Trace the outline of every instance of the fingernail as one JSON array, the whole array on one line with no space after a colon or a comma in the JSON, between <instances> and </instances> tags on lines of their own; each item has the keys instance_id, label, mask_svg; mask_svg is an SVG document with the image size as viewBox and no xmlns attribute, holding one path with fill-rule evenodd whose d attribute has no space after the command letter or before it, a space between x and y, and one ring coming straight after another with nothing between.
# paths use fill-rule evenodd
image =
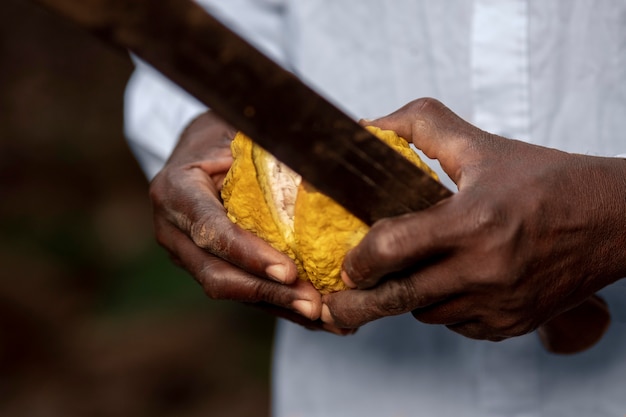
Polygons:
<instances>
[{"instance_id":1,"label":"fingernail","mask_svg":"<svg viewBox=\"0 0 626 417\"><path fill-rule=\"evenodd\" d=\"M297 300L292 303L292 308L302 315L310 319L312 319L313 314L313 309L314 307L312 302L307 300Z\"/></svg>"},{"instance_id":2,"label":"fingernail","mask_svg":"<svg viewBox=\"0 0 626 417\"><path fill-rule=\"evenodd\" d=\"M325 304L322 305L321 313L321 317L320 317L323 322L329 324L334 325L334 320L330 311L329 307Z\"/></svg>"},{"instance_id":3,"label":"fingernail","mask_svg":"<svg viewBox=\"0 0 626 417\"><path fill-rule=\"evenodd\" d=\"M357 286L349 277L345 271L342 271L341 274L342 281L343 281L345 285L352 289L357 288Z\"/></svg>"},{"instance_id":4,"label":"fingernail","mask_svg":"<svg viewBox=\"0 0 626 417\"><path fill-rule=\"evenodd\" d=\"M268 276L272 279L281 283L285 283L288 278L288 269L285 265L281 264L275 264L267 267L265 271Z\"/></svg>"}]
</instances>

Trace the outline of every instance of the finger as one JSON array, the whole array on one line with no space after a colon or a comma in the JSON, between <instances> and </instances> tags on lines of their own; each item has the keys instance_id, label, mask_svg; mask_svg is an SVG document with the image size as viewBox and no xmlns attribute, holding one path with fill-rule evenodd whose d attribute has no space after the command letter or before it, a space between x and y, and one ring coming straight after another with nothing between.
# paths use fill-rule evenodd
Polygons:
<instances>
[{"instance_id":1,"label":"finger","mask_svg":"<svg viewBox=\"0 0 626 417\"><path fill-rule=\"evenodd\" d=\"M162 241L169 239L168 233L164 233L159 230L169 230L168 223L172 224L189 235L196 245L217 256L255 275L270 278L283 283L293 283L297 278L297 270L292 260L286 255L274 249L262 239L232 223L227 216L221 202L217 197L214 183L198 169L186 174L175 188L171 183L174 179L166 177L157 182L156 178L151 187L151 195L155 209L155 227L157 231L157 240L166 246ZM164 195L169 197L165 200L160 197Z\"/></svg>"},{"instance_id":2,"label":"finger","mask_svg":"<svg viewBox=\"0 0 626 417\"><path fill-rule=\"evenodd\" d=\"M451 324L476 319L477 309L468 308L468 301L462 296L466 290L464 280L459 277L458 266L447 259L425 266L410 273L406 271L389 275L375 287L363 290L353 289L326 295L322 297L322 320L340 327L357 327L369 322L383 317L402 314L419 309L423 312L424 318L438 324Z\"/></svg>"},{"instance_id":3,"label":"finger","mask_svg":"<svg viewBox=\"0 0 626 417\"><path fill-rule=\"evenodd\" d=\"M169 238L164 242L166 247L178 257L179 261L203 287L206 294L212 299L229 300L247 303L265 303L293 310L310 320L317 320L321 313L321 298L319 292L308 282L298 280L290 285L284 285L249 273L213 255L207 253L200 248L183 233L171 225L167 234Z\"/></svg>"},{"instance_id":4,"label":"finger","mask_svg":"<svg viewBox=\"0 0 626 417\"><path fill-rule=\"evenodd\" d=\"M217 190L222 190L223 181L226 176L228 171L232 165L233 159L232 154L227 150L223 150L224 153L217 158L209 162L207 161L200 162L197 166L205 172L211 179Z\"/></svg>"},{"instance_id":5,"label":"finger","mask_svg":"<svg viewBox=\"0 0 626 417\"><path fill-rule=\"evenodd\" d=\"M396 217L384 219L374 224L370 230L357 246L347 253L342 266L344 279L349 286L361 289L373 287L384 277L392 273L409 268L422 268L453 250L456 244L454 214L449 202L445 201L427 210ZM445 223L440 219L447 219Z\"/></svg>"},{"instance_id":6,"label":"finger","mask_svg":"<svg viewBox=\"0 0 626 417\"><path fill-rule=\"evenodd\" d=\"M267 278L283 284L294 284L297 280L297 269L293 261L286 255L275 250L264 241L251 233L240 228L228 221L223 226L217 225L217 230L212 237L210 233L200 233L196 241L165 220L161 219L155 219L155 225L157 241L164 247L181 258L186 253L180 252L187 249L181 247L182 243L187 247L187 243L195 245L194 252L206 255L210 254L255 276Z\"/></svg>"},{"instance_id":7,"label":"finger","mask_svg":"<svg viewBox=\"0 0 626 417\"><path fill-rule=\"evenodd\" d=\"M387 116L380 118L369 123L382 129L393 130L401 136L412 142L430 158L439 160L446 173L456 182L460 179L460 165L459 158L467 159L471 153L471 142L477 138L486 136L487 134L461 118L440 102L431 98L422 98L409 103L403 107Z\"/></svg>"},{"instance_id":8,"label":"finger","mask_svg":"<svg viewBox=\"0 0 626 417\"><path fill-rule=\"evenodd\" d=\"M191 241L200 248L204 249L202 253L210 253L244 270L253 275L270 279L283 284L292 284L297 281L297 269L293 261L286 255L272 248L268 243L251 233L240 228L231 222L225 216L214 219L206 218L201 224L191 226L190 231ZM169 233L157 233L157 239L162 246L169 246L167 242Z\"/></svg>"},{"instance_id":9,"label":"finger","mask_svg":"<svg viewBox=\"0 0 626 417\"><path fill-rule=\"evenodd\" d=\"M274 249L264 240L232 223L225 215L214 213L216 214L208 214L190 228L190 235L196 245L233 264L255 275L270 278L281 283L291 284L297 281L297 270L293 261L286 255Z\"/></svg>"},{"instance_id":10,"label":"finger","mask_svg":"<svg viewBox=\"0 0 626 417\"><path fill-rule=\"evenodd\" d=\"M418 308L422 308L442 302L448 298L460 293L461 285L458 281L442 275L438 272L438 268L432 267L408 276L397 276L387 279L374 288L363 290L353 289L324 295L322 299L323 304L321 317L323 321L340 327L355 328L380 318L407 313Z\"/></svg>"},{"instance_id":11,"label":"finger","mask_svg":"<svg viewBox=\"0 0 626 417\"><path fill-rule=\"evenodd\" d=\"M330 294L324 296L321 317L323 321L341 328L357 328L367 323L383 317L402 314L411 311L417 302L415 295L407 284L407 280L393 280L381 285L385 289L367 290L348 290Z\"/></svg>"},{"instance_id":12,"label":"finger","mask_svg":"<svg viewBox=\"0 0 626 417\"><path fill-rule=\"evenodd\" d=\"M167 163L168 166L179 166L196 163L200 160L211 160L224 154L230 154L230 148L231 142L237 132L233 127L227 124L211 111L209 111L200 115L188 124L182 133Z\"/></svg>"}]
</instances>

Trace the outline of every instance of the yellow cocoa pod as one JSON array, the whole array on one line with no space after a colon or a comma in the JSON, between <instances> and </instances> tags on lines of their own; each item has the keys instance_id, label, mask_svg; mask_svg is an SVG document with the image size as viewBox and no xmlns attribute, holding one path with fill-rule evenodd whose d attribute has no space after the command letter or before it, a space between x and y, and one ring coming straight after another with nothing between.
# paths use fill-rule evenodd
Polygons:
<instances>
[{"instance_id":1,"label":"yellow cocoa pod","mask_svg":"<svg viewBox=\"0 0 626 417\"><path fill-rule=\"evenodd\" d=\"M370 228L333 200L302 180L298 175L244 135L238 132L231 145L234 161L224 181L222 196L228 217L235 223L265 240L276 249L288 255L296 264L300 278L311 282L322 294L346 289L340 276L342 262L348 250L357 245ZM405 140L392 131L379 129L375 127L367 127L368 130L436 179L436 174L422 161Z\"/></svg>"}]
</instances>

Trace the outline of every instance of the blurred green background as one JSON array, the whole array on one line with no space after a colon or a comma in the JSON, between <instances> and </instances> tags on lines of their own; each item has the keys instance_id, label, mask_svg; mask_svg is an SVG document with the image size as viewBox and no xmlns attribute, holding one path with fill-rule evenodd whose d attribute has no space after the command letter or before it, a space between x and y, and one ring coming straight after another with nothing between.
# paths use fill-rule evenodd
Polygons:
<instances>
[{"instance_id":1,"label":"blurred green background","mask_svg":"<svg viewBox=\"0 0 626 417\"><path fill-rule=\"evenodd\" d=\"M0 1L0 285L0 416L22 417L73 416L267 416L269 404L268 374L273 320L262 313L232 304L208 300L193 279L170 263L165 252L154 243L146 181L126 145L122 134L123 88L133 68L125 52L115 50L25 0Z\"/></svg>"}]
</instances>

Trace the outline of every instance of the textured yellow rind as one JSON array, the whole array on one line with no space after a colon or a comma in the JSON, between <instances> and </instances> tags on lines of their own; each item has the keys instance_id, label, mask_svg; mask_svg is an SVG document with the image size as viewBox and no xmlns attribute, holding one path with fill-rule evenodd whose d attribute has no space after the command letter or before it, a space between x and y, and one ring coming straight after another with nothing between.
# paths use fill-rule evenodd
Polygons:
<instances>
[{"instance_id":1,"label":"textured yellow rind","mask_svg":"<svg viewBox=\"0 0 626 417\"><path fill-rule=\"evenodd\" d=\"M231 145L231 150L234 158L233 163L224 181L221 194L229 219L244 229L252 232L266 241L273 247L295 259L295 255L291 247L287 243L272 218L269 208L259 184L252 156L253 142L242 134L238 132Z\"/></svg>"},{"instance_id":2,"label":"textured yellow rind","mask_svg":"<svg viewBox=\"0 0 626 417\"><path fill-rule=\"evenodd\" d=\"M298 191L295 209L295 218L294 223L297 250L308 278L320 292L327 293L347 289L340 276L342 263L346 253L352 248L357 245L367 232L369 227L329 197L317 191L314 187L303 183ZM411 148L407 142L392 131L379 129L375 127L367 127L368 130L418 166L425 170L436 178L436 176Z\"/></svg>"},{"instance_id":3,"label":"textured yellow rind","mask_svg":"<svg viewBox=\"0 0 626 417\"><path fill-rule=\"evenodd\" d=\"M340 277L341 265L346 253L360 241L368 230L368 226L330 198L319 192L309 184L305 183L299 187L296 203L294 225L296 242L299 255L307 278L322 294L347 289Z\"/></svg>"},{"instance_id":4,"label":"textured yellow rind","mask_svg":"<svg viewBox=\"0 0 626 417\"><path fill-rule=\"evenodd\" d=\"M229 218L243 228L252 232L264 239L275 248L291 257L298 267L300 279L310 280L322 294L347 289L340 277L341 265L347 251L358 244L368 230L368 226L331 199L303 181L298 189L294 212L294 230L287 229L284 224L277 225L276 208L268 209L274 203L267 189L270 178L264 168L263 158L273 158L242 134L238 133L232 143L234 162L225 180L222 195ZM436 174L419 158L406 141L391 131L383 131L374 127L367 127L371 132L437 179Z\"/></svg>"}]
</instances>

